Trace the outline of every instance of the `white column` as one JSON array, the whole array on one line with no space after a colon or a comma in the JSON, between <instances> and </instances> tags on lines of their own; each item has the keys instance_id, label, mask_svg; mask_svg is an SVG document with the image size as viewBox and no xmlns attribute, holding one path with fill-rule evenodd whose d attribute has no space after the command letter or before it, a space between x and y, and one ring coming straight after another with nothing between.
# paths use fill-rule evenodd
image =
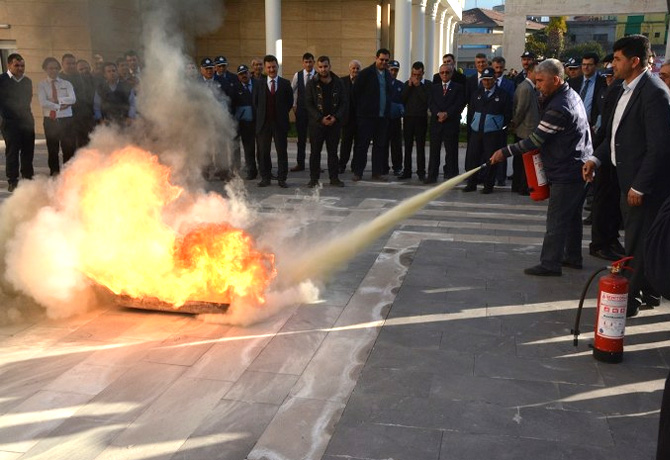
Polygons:
<instances>
[{"instance_id":1,"label":"white column","mask_svg":"<svg viewBox=\"0 0 670 460\"><path fill-rule=\"evenodd\" d=\"M435 46L433 62L434 60L434 70L434 74L442 63L442 56L447 53L444 48L444 28L446 12L446 9L440 8L438 11L436 21Z\"/></svg>"},{"instance_id":2,"label":"white column","mask_svg":"<svg viewBox=\"0 0 670 460\"><path fill-rule=\"evenodd\" d=\"M394 44L394 49L393 58L401 63L398 78L403 81L409 79L411 63L410 64L411 44L410 38L411 34L412 0L395 0L395 21Z\"/></svg>"},{"instance_id":3,"label":"white column","mask_svg":"<svg viewBox=\"0 0 670 460\"><path fill-rule=\"evenodd\" d=\"M265 0L265 24L266 46L266 54L271 54L277 57L279 66L279 75L281 75L282 63L283 59L282 54L281 21L281 0Z\"/></svg>"},{"instance_id":4,"label":"white column","mask_svg":"<svg viewBox=\"0 0 670 460\"><path fill-rule=\"evenodd\" d=\"M430 75L434 73L433 71L435 64L435 44L437 11L439 6L440 0L433 0L429 5L428 13L425 20L426 28L425 53L425 59L424 63L426 74Z\"/></svg>"},{"instance_id":5,"label":"white column","mask_svg":"<svg viewBox=\"0 0 670 460\"><path fill-rule=\"evenodd\" d=\"M448 41L450 52L456 55L455 51L457 50L456 45L454 42L455 33L456 27L457 29L458 24L457 22L452 20L452 22L448 31Z\"/></svg>"},{"instance_id":6,"label":"white column","mask_svg":"<svg viewBox=\"0 0 670 460\"><path fill-rule=\"evenodd\" d=\"M412 39L411 60L412 62L419 61L425 61L425 16L427 1L429 0L412 0Z\"/></svg>"},{"instance_id":7,"label":"white column","mask_svg":"<svg viewBox=\"0 0 670 460\"><path fill-rule=\"evenodd\" d=\"M453 49L449 40L451 30L453 15L447 15L445 23L443 29L443 34L442 38L444 51L443 55L449 53L456 54Z\"/></svg>"}]
</instances>

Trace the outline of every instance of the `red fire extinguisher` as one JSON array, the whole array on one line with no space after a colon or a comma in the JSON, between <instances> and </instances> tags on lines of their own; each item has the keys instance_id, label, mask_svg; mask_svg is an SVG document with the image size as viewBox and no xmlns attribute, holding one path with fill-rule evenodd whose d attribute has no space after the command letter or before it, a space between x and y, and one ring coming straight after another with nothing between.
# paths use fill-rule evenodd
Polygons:
<instances>
[{"instance_id":1,"label":"red fire extinguisher","mask_svg":"<svg viewBox=\"0 0 670 460\"><path fill-rule=\"evenodd\" d=\"M541 201L547 199L549 196L549 188L539 150L532 150L522 155L530 197L535 201Z\"/></svg>"},{"instance_id":2,"label":"red fire extinguisher","mask_svg":"<svg viewBox=\"0 0 670 460\"><path fill-rule=\"evenodd\" d=\"M625 262L633 258L627 257L613 263L610 267L601 268L591 276L583 290L574 329L572 331L574 337L573 344L577 347L579 331L579 322L586 292L591 283L597 274L607 269L611 272L600 278L599 283L593 349L593 357L600 361L611 363L620 363L623 358L623 348L629 285L628 280L620 274Z\"/></svg>"}]
</instances>

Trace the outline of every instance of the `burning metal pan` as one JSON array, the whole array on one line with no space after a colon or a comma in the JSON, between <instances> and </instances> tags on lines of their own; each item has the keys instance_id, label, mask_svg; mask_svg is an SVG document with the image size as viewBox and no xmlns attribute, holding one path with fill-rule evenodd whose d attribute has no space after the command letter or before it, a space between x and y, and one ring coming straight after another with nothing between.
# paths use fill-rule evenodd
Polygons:
<instances>
[{"instance_id":1,"label":"burning metal pan","mask_svg":"<svg viewBox=\"0 0 670 460\"><path fill-rule=\"evenodd\" d=\"M198 301L188 301L177 309L173 305L155 298L147 298L139 299L124 295L119 295L116 302L119 306L136 309L171 312L175 313L200 314L222 314L226 312L229 306L228 304Z\"/></svg>"}]
</instances>

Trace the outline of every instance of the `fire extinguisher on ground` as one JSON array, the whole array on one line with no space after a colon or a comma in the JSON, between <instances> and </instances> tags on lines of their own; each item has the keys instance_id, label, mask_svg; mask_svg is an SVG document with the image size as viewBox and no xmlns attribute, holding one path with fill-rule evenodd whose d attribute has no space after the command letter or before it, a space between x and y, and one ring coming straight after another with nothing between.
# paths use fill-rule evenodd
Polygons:
<instances>
[{"instance_id":1,"label":"fire extinguisher on ground","mask_svg":"<svg viewBox=\"0 0 670 460\"><path fill-rule=\"evenodd\" d=\"M628 280L619 272L626 267L622 265L633 257L627 257L613 263L610 267L605 267L598 270L590 277L583 290L581 296L574 328L571 332L574 336L573 345L578 346L579 324L584 301L588 288L595 277L603 271L608 270L611 272L599 278L599 285L594 335L593 352L594 358L600 361L611 363L620 363L623 358L623 346L628 296Z\"/></svg>"},{"instance_id":2,"label":"fire extinguisher on ground","mask_svg":"<svg viewBox=\"0 0 670 460\"><path fill-rule=\"evenodd\" d=\"M541 201L547 199L549 196L549 188L539 150L536 149L525 153L522 155L524 167L531 199L535 201Z\"/></svg>"}]
</instances>

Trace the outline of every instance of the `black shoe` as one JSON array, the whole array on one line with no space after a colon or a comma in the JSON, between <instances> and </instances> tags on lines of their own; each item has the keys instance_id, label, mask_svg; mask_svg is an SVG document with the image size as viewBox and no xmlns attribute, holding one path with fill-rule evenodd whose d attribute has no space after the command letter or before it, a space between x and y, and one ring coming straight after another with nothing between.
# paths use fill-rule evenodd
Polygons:
<instances>
[{"instance_id":1,"label":"black shoe","mask_svg":"<svg viewBox=\"0 0 670 460\"><path fill-rule=\"evenodd\" d=\"M466 192L472 192L477 190L477 186L473 184L469 184L461 191Z\"/></svg>"},{"instance_id":2,"label":"black shoe","mask_svg":"<svg viewBox=\"0 0 670 460\"><path fill-rule=\"evenodd\" d=\"M424 180L423 183L427 185L435 184L437 183L437 179L433 178L428 178Z\"/></svg>"},{"instance_id":3,"label":"black shoe","mask_svg":"<svg viewBox=\"0 0 670 460\"><path fill-rule=\"evenodd\" d=\"M297 165L290 169L291 172L298 172L306 170L304 165Z\"/></svg>"},{"instance_id":4,"label":"black shoe","mask_svg":"<svg viewBox=\"0 0 670 460\"><path fill-rule=\"evenodd\" d=\"M258 183L258 187L266 187L270 186L270 180L266 179L263 179Z\"/></svg>"},{"instance_id":5,"label":"black shoe","mask_svg":"<svg viewBox=\"0 0 670 460\"><path fill-rule=\"evenodd\" d=\"M481 193L484 194L489 194L493 193L493 187L491 186L486 186L482 189Z\"/></svg>"},{"instance_id":6,"label":"black shoe","mask_svg":"<svg viewBox=\"0 0 670 460\"><path fill-rule=\"evenodd\" d=\"M245 178L245 180L255 180L257 178L257 174L247 174Z\"/></svg>"},{"instance_id":7,"label":"black shoe","mask_svg":"<svg viewBox=\"0 0 670 460\"><path fill-rule=\"evenodd\" d=\"M616 243L612 244L609 249L615 254L620 256L620 258L626 257L625 256L626 252L624 247L623 246L619 241L616 241Z\"/></svg>"},{"instance_id":8,"label":"black shoe","mask_svg":"<svg viewBox=\"0 0 670 460\"><path fill-rule=\"evenodd\" d=\"M590 250L589 252L591 256L605 260L610 261L616 261L620 259L620 257L609 249L605 247L605 249Z\"/></svg>"},{"instance_id":9,"label":"black shoe","mask_svg":"<svg viewBox=\"0 0 670 460\"><path fill-rule=\"evenodd\" d=\"M281 188L288 188L288 186L285 180L279 180L278 182L278 186Z\"/></svg>"},{"instance_id":10,"label":"black shoe","mask_svg":"<svg viewBox=\"0 0 670 460\"><path fill-rule=\"evenodd\" d=\"M9 182L8 185L8 192L11 193L17 188L18 184L18 182Z\"/></svg>"},{"instance_id":11,"label":"black shoe","mask_svg":"<svg viewBox=\"0 0 670 460\"><path fill-rule=\"evenodd\" d=\"M588 226L592 225L592 214L590 213L587 217L583 219L583 225Z\"/></svg>"},{"instance_id":12,"label":"black shoe","mask_svg":"<svg viewBox=\"0 0 670 460\"><path fill-rule=\"evenodd\" d=\"M647 307L651 308L655 307L660 306L661 300L658 296L650 294L643 292L642 295L642 303L644 303Z\"/></svg>"},{"instance_id":13,"label":"black shoe","mask_svg":"<svg viewBox=\"0 0 670 460\"><path fill-rule=\"evenodd\" d=\"M398 176L398 179L401 180L406 180L411 179L412 176L410 172L410 174L403 173L402 175Z\"/></svg>"},{"instance_id":14,"label":"black shoe","mask_svg":"<svg viewBox=\"0 0 670 460\"><path fill-rule=\"evenodd\" d=\"M635 299L631 302L630 300L628 303L626 313L626 317L629 318L637 316L637 315L639 311L640 303Z\"/></svg>"},{"instance_id":15,"label":"black shoe","mask_svg":"<svg viewBox=\"0 0 670 460\"><path fill-rule=\"evenodd\" d=\"M338 178L332 178L334 179L330 179L330 185L332 186L339 187L343 187L346 185Z\"/></svg>"},{"instance_id":16,"label":"black shoe","mask_svg":"<svg viewBox=\"0 0 670 460\"><path fill-rule=\"evenodd\" d=\"M319 181L317 180L310 180L307 185L307 187L312 188L317 187L319 185Z\"/></svg>"},{"instance_id":17,"label":"black shoe","mask_svg":"<svg viewBox=\"0 0 670 460\"><path fill-rule=\"evenodd\" d=\"M426 178L425 174L417 174L417 178L418 176L419 181L423 182L427 179Z\"/></svg>"},{"instance_id":18,"label":"black shoe","mask_svg":"<svg viewBox=\"0 0 670 460\"><path fill-rule=\"evenodd\" d=\"M539 276L560 276L562 275L561 271L554 271L547 269L540 265L538 265L533 267L525 269L524 273L528 275Z\"/></svg>"},{"instance_id":19,"label":"black shoe","mask_svg":"<svg viewBox=\"0 0 670 460\"><path fill-rule=\"evenodd\" d=\"M354 174L352 180L355 182L357 182L361 180L361 176Z\"/></svg>"},{"instance_id":20,"label":"black shoe","mask_svg":"<svg viewBox=\"0 0 670 460\"><path fill-rule=\"evenodd\" d=\"M566 261L562 261L561 264L564 267L575 269L581 269L583 268L583 264L580 262L581 263L577 263Z\"/></svg>"},{"instance_id":21,"label":"black shoe","mask_svg":"<svg viewBox=\"0 0 670 460\"><path fill-rule=\"evenodd\" d=\"M506 186L506 181L502 180L498 180L496 184L497 186L502 187Z\"/></svg>"}]
</instances>

